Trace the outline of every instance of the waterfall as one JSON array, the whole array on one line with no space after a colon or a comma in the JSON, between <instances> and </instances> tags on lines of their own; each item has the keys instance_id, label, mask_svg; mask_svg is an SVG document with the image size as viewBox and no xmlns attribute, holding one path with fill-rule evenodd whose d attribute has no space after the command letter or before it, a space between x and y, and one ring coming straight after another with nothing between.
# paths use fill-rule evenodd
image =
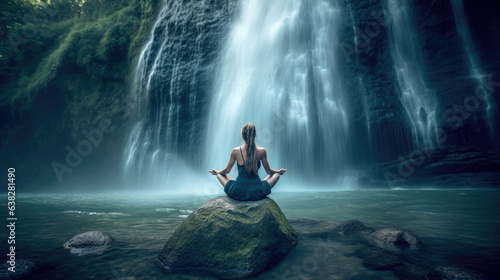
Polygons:
<instances>
[{"instance_id":1,"label":"waterfall","mask_svg":"<svg viewBox=\"0 0 500 280\"><path fill-rule=\"evenodd\" d=\"M357 48L363 32L356 27L355 16L363 18L349 1L277 0L207 1L179 0L167 1L139 58L130 101L135 105L134 120L126 145L123 170L130 183L161 186L173 185L187 178L206 181L210 168L222 169L226 166L231 149L242 144L241 127L250 121L257 126L257 145L267 148L270 167L289 169L283 179L289 184L338 186L356 176L356 171L365 167L367 162L380 160L380 146L390 149L400 145L407 149L433 148L437 141L436 95L427 85L426 69L410 1L385 0L389 49L397 81L387 81L387 93L371 86L371 82L380 78L365 70L371 63ZM346 41L353 42L356 52L356 64L350 66L341 60L340 45ZM484 82L469 43L465 44L474 76ZM466 31L461 1L454 3L458 28ZM400 127L390 126L400 123L399 115L386 110L401 110L405 116ZM390 98L391 106L377 106ZM394 83L397 88L393 98L390 86ZM382 115L391 125L378 121ZM462 31L464 42L469 41L467 33ZM230 176L237 176L235 167ZM266 175L262 167L260 177Z\"/></svg>"},{"instance_id":2,"label":"waterfall","mask_svg":"<svg viewBox=\"0 0 500 280\"><path fill-rule=\"evenodd\" d=\"M437 143L436 105L435 94L427 87L423 56L415 26L411 8L411 2L404 0L386 0L386 6L388 11L387 15L390 21L389 32L390 45L400 92L400 100L402 105L406 111L411 128L414 148L431 148Z\"/></svg>"},{"instance_id":3,"label":"waterfall","mask_svg":"<svg viewBox=\"0 0 500 280\"><path fill-rule=\"evenodd\" d=\"M226 166L232 148L242 144L241 127L247 122L253 122L257 128L257 145L267 148L269 161L272 168L288 168L288 174L282 178L289 181L306 180L331 184L343 176L348 166L349 123L347 115L346 101L347 95L342 89L341 70L337 66L338 27L341 16L335 1L277 0L242 1L239 16L233 26L221 55L215 82L208 120L206 155L206 165L219 169Z\"/></svg>"},{"instance_id":4,"label":"waterfall","mask_svg":"<svg viewBox=\"0 0 500 280\"><path fill-rule=\"evenodd\" d=\"M356 61L357 65L359 63L358 46L358 41L359 41L356 28L354 19L351 6L352 5L348 4L349 14L350 12L350 17L352 25L353 32L354 36L353 35L354 48L356 57Z\"/></svg>"},{"instance_id":5,"label":"waterfall","mask_svg":"<svg viewBox=\"0 0 500 280\"><path fill-rule=\"evenodd\" d=\"M488 83L486 79L487 77L484 73L473 50L473 44L469 32L467 21L464 12L463 4L461 0L451 0L457 28L462 39L464 48L468 61L469 70L471 77L477 81L478 88L481 95L485 102L486 116L486 121L489 128L493 143L496 143L497 132L494 125L491 98L491 96Z\"/></svg>"},{"instance_id":6,"label":"waterfall","mask_svg":"<svg viewBox=\"0 0 500 280\"><path fill-rule=\"evenodd\" d=\"M163 111L159 111L151 112L149 105L151 90L151 84L154 73L157 69L161 52L159 50L165 46L161 45L160 49L154 45L154 34L151 34L149 41L141 52L134 75L134 79L132 89L131 100L134 105L134 114L143 118L135 123L126 143L124 157L124 172L127 179L137 181L140 173L146 171L151 176L154 172L158 172L157 168L165 155L159 147L159 135L149 125L153 119L158 120L158 113L163 114ZM164 7L160 13L157 21L154 26L153 31L156 30L168 13L167 7ZM152 155L148 154L152 150ZM151 169L150 173L146 170ZM155 174L154 178L157 178Z\"/></svg>"},{"instance_id":7,"label":"waterfall","mask_svg":"<svg viewBox=\"0 0 500 280\"><path fill-rule=\"evenodd\" d=\"M372 144L371 135L371 123L370 112L368 102L368 97L372 98L372 94L368 94L367 91L367 87L364 82L363 77L359 76L358 75L359 87L361 89L362 95L362 105L365 118L367 133L369 150L370 152L370 156L371 158L372 149L371 142Z\"/></svg>"},{"instance_id":8,"label":"waterfall","mask_svg":"<svg viewBox=\"0 0 500 280\"><path fill-rule=\"evenodd\" d=\"M160 13L149 40L140 55L134 77L130 100L133 105L135 121L126 143L123 168L127 182L132 185L140 185L146 188L163 187L168 184L175 184L176 180L185 181L182 177L188 174L192 175L202 161L203 155L200 151L202 139L206 89L212 78L214 56L218 48L216 39L224 31L230 12L230 4L211 1L182 1L166 1L165 6ZM191 183L195 185L191 177Z\"/></svg>"}]
</instances>

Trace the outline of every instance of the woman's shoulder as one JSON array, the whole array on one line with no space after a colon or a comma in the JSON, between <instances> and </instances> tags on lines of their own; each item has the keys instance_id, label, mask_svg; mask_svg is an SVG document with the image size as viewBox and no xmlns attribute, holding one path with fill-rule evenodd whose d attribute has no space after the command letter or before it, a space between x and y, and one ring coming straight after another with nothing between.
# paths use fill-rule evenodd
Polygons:
<instances>
[{"instance_id":1,"label":"woman's shoulder","mask_svg":"<svg viewBox=\"0 0 500 280\"><path fill-rule=\"evenodd\" d=\"M236 146L238 147L233 148L231 152L232 154L235 153L240 154L240 152L242 149L242 147L240 146Z\"/></svg>"},{"instance_id":2,"label":"woman's shoulder","mask_svg":"<svg viewBox=\"0 0 500 280\"><path fill-rule=\"evenodd\" d=\"M265 148L257 146L256 145L256 150L258 154L265 154L266 152Z\"/></svg>"}]
</instances>

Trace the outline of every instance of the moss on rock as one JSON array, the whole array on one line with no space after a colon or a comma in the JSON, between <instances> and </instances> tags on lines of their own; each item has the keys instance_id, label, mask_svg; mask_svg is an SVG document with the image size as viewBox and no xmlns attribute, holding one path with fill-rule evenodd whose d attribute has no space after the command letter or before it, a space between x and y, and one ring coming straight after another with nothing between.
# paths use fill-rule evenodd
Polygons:
<instances>
[{"instance_id":1,"label":"moss on rock","mask_svg":"<svg viewBox=\"0 0 500 280\"><path fill-rule=\"evenodd\" d=\"M280 261L297 245L299 239L277 204L270 198L257 201L238 201L225 196L221 196L208 201L184 220L167 242L156 260L158 265L168 272L198 272L209 273L224 278L238 278L259 273L270 264Z\"/></svg>"}]
</instances>

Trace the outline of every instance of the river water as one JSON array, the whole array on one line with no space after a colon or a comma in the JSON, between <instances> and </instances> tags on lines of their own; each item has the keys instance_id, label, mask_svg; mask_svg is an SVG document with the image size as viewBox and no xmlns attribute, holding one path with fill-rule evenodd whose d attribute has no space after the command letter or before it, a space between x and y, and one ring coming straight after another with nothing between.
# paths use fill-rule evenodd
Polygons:
<instances>
[{"instance_id":1,"label":"river water","mask_svg":"<svg viewBox=\"0 0 500 280\"><path fill-rule=\"evenodd\" d=\"M207 200L221 194L205 195L141 194L135 193L121 194L17 194L16 259L32 259L42 262L42 269L28 279L212 279L206 276L181 274L167 275L152 262L178 225L191 213ZM300 218L324 219L339 222L356 219L373 228L398 227L408 229L421 238L427 248L423 250L406 249L404 253L412 262L433 265L457 265L492 276L499 273L500 247L497 241L500 231L500 190L395 190L389 191L353 190L332 192L276 192L269 196L278 203L287 219ZM398 279L389 271L375 271L364 267L361 260L353 254L355 250L366 245L360 240L349 238L337 238L327 244L334 249L326 257L316 258L313 253L316 246L325 246L326 240L304 238L284 261L259 275L255 279ZM115 242L111 248L98 255L76 256L61 246L74 235L90 230L100 230L114 236ZM6 250L3 240L1 250ZM1 201L8 200L3 196Z\"/></svg>"}]
</instances>

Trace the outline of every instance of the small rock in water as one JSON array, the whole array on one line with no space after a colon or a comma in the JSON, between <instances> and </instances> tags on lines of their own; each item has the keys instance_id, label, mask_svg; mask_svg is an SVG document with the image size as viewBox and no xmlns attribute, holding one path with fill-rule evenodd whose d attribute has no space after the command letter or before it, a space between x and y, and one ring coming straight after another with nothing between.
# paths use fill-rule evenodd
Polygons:
<instances>
[{"instance_id":1,"label":"small rock in water","mask_svg":"<svg viewBox=\"0 0 500 280\"><path fill-rule=\"evenodd\" d=\"M72 238L63 245L65 249L70 249L70 253L76 254L80 256L90 254L100 254L110 246L113 240L113 238L109 235L100 231L89 231L77 235Z\"/></svg>"},{"instance_id":2,"label":"small rock in water","mask_svg":"<svg viewBox=\"0 0 500 280\"><path fill-rule=\"evenodd\" d=\"M363 265L368 268L375 269L387 269L398 265L402 265L403 263L399 258L390 254L382 249L374 247L365 247L358 249L355 253L357 256L363 259Z\"/></svg>"},{"instance_id":3,"label":"small rock in water","mask_svg":"<svg viewBox=\"0 0 500 280\"><path fill-rule=\"evenodd\" d=\"M362 222L355 220L349 220L342 223L333 230L341 235L346 236L356 234L368 235L375 231L374 230L374 229L366 227Z\"/></svg>"},{"instance_id":4,"label":"small rock in water","mask_svg":"<svg viewBox=\"0 0 500 280\"><path fill-rule=\"evenodd\" d=\"M382 246L395 247L423 248L424 244L420 240L418 237L409 231L404 229L390 228L384 228L376 231L367 236L367 239L374 244Z\"/></svg>"},{"instance_id":5,"label":"small rock in water","mask_svg":"<svg viewBox=\"0 0 500 280\"><path fill-rule=\"evenodd\" d=\"M255 201L238 201L225 196L221 196L208 201L185 219L166 243L162 251L156 259L156 263L167 272L195 272L214 275L226 279L233 279L258 274L270 264L276 263L285 257L298 244L299 238L276 203L271 198Z\"/></svg>"}]
</instances>

